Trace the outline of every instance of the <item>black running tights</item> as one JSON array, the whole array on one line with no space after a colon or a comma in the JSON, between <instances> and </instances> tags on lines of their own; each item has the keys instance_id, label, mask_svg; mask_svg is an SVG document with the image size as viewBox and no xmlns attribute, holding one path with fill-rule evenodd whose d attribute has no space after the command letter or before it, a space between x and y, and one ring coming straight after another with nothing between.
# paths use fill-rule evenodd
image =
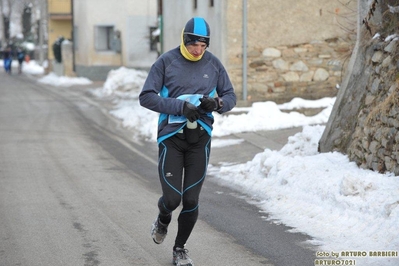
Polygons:
<instances>
[{"instance_id":1,"label":"black running tights","mask_svg":"<svg viewBox=\"0 0 399 266\"><path fill-rule=\"evenodd\" d=\"M159 143L159 155L158 168L160 180L162 188L162 195L159 200L158 204L159 210L159 216L162 223L170 224L172 212L179 207L182 201L182 209L178 218L178 231L175 242L175 247L183 248L191 233L198 218L199 196L205 177L210 154L211 140L210 136L205 131L200 137L198 142L194 144L189 144L179 133Z\"/></svg>"}]
</instances>

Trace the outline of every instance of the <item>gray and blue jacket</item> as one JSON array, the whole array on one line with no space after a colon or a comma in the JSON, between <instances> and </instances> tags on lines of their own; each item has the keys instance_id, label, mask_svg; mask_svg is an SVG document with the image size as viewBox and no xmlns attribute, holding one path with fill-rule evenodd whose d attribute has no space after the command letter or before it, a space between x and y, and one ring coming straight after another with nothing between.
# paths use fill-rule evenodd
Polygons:
<instances>
[{"instance_id":1,"label":"gray and blue jacket","mask_svg":"<svg viewBox=\"0 0 399 266\"><path fill-rule=\"evenodd\" d=\"M198 107L200 103L199 99L206 95L210 97L218 97L223 99L223 107L217 111L221 114L232 109L236 103L236 96L227 72L219 60L211 53L206 50L201 59L201 60L193 62L184 58L180 51L179 46L161 55L158 59L152 66L139 97L140 104L144 107L156 112L160 113L158 124L158 134L157 141L159 143L180 131L186 124L186 119L183 114L184 101L188 101ZM208 113L202 112L200 119L196 121L211 135L214 118L212 113Z\"/></svg>"}]
</instances>

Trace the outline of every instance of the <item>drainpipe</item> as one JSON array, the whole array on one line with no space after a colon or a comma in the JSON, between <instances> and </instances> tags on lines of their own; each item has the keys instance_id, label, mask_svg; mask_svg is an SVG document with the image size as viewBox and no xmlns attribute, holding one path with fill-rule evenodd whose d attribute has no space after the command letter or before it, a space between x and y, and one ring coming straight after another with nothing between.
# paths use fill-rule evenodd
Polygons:
<instances>
[{"instance_id":1,"label":"drainpipe","mask_svg":"<svg viewBox=\"0 0 399 266\"><path fill-rule=\"evenodd\" d=\"M39 44L40 48L39 53L39 61L41 66L43 66L44 60L44 52L43 48L44 42L44 21L46 18L44 17L47 12L47 6L46 8L45 3L44 1L40 3L40 11L39 30Z\"/></svg>"},{"instance_id":2,"label":"drainpipe","mask_svg":"<svg viewBox=\"0 0 399 266\"><path fill-rule=\"evenodd\" d=\"M242 50L243 48L242 67L242 85L243 101L247 101L247 0L243 0L243 9L242 36L242 41L243 45Z\"/></svg>"},{"instance_id":3,"label":"drainpipe","mask_svg":"<svg viewBox=\"0 0 399 266\"><path fill-rule=\"evenodd\" d=\"M159 25L160 31L159 40L161 47L160 55L161 54L165 53L164 52L164 38L163 33L164 31L163 26L164 28L163 21L163 15L162 13L159 17Z\"/></svg>"},{"instance_id":4,"label":"drainpipe","mask_svg":"<svg viewBox=\"0 0 399 266\"><path fill-rule=\"evenodd\" d=\"M75 33L76 35L74 24L75 21L74 16L74 0L72 0L71 3L71 8L72 22L71 20L72 26L72 34L71 32L72 40L72 69L74 73L76 73L75 58L75 46L76 38Z\"/></svg>"}]
</instances>

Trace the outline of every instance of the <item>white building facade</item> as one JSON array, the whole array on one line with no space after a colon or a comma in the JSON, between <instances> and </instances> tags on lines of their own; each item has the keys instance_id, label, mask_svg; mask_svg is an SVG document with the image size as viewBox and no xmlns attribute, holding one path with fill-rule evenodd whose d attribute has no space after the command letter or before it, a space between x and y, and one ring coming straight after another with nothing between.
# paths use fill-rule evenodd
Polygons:
<instances>
[{"instance_id":1,"label":"white building facade","mask_svg":"<svg viewBox=\"0 0 399 266\"><path fill-rule=\"evenodd\" d=\"M110 70L123 66L131 68L142 69L148 69L156 59L158 55L156 47L151 36L151 32L157 28L157 1L126 0L117 0L113 1L105 0L73 0L73 16L74 70L78 76L86 77L93 80L104 80Z\"/></svg>"}]
</instances>

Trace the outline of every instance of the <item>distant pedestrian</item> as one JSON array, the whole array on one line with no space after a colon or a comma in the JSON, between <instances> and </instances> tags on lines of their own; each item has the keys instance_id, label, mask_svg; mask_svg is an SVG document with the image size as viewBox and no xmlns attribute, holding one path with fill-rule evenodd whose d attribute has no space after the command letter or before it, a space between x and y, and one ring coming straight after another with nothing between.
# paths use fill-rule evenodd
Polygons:
<instances>
[{"instance_id":1,"label":"distant pedestrian","mask_svg":"<svg viewBox=\"0 0 399 266\"><path fill-rule=\"evenodd\" d=\"M25 53L23 49L20 47L18 47L17 52L18 68L18 73L21 74L22 72L22 65L25 57Z\"/></svg>"},{"instance_id":2,"label":"distant pedestrian","mask_svg":"<svg viewBox=\"0 0 399 266\"><path fill-rule=\"evenodd\" d=\"M7 47L4 51L3 53L3 57L4 67L6 73L11 74L12 55L12 52L11 47Z\"/></svg>"},{"instance_id":3,"label":"distant pedestrian","mask_svg":"<svg viewBox=\"0 0 399 266\"><path fill-rule=\"evenodd\" d=\"M159 212L152 226L151 234L155 243L159 244L163 242L174 211L182 204L182 209L179 213L178 220L178 229L173 248L173 265L180 265L193 266L193 261L187 255L186 243L196 223L199 211L199 196L206 174L211 148L211 133L214 120L213 111L221 114L230 110L236 105L236 96L227 72L221 62L211 53L207 51L210 39L210 31L208 23L202 18L196 17L188 21L182 33L180 46L162 54L152 66L139 97L141 105L153 111L160 113L158 124L158 144L159 150L158 169L163 195L159 198L158 205Z\"/></svg>"},{"instance_id":4,"label":"distant pedestrian","mask_svg":"<svg viewBox=\"0 0 399 266\"><path fill-rule=\"evenodd\" d=\"M65 39L63 38L65 37L60 36L54 43L52 47L55 60L58 63L62 63L62 44Z\"/></svg>"}]
</instances>

